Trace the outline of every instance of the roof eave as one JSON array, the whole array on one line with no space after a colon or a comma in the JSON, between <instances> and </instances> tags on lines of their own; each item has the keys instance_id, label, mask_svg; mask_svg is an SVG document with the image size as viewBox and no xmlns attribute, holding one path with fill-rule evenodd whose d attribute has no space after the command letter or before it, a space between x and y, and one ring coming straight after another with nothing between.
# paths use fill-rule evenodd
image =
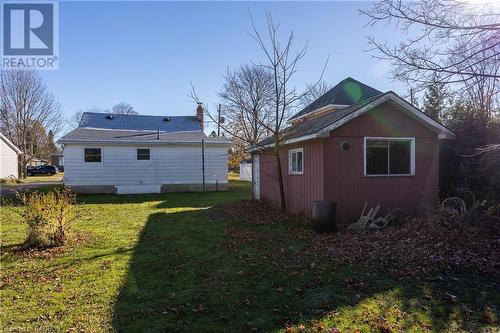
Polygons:
<instances>
[{"instance_id":1,"label":"roof eave","mask_svg":"<svg viewBox=\"0 0 500 333\"><path fill-rule=\"evenodd\" d=\"M16 146L5 136L1 133L0 132L0 136L3 141L16 152L17 156L18 155L22 154L22 151Z\"/></svg>"},{"instance_id":2,"label":"roof eave","mask_svg":"<svg viewBox=\"0 0 500 333\"><path fill-rule=\"evenodd\" d=\"M311 111L297 117L293 117L288 120L288 123L293 124L297 123L298 122L303 119L311 117L318 116L331 110L340 109L344 108L349 107L349 105L339 104L329 104Z\"/></svg>"},{"instance_id":3,"label":"roof eave","mask_svg":"<svg viewBox=\"0 0 500 333\"><path fill-rule=\"evenodd\" d=\"M116 145L120 145L124 144L128 145L132 144L137 145L172 145L191 144L202 144L201 140L181 141L164 141L160 140L148 141L134 141L128 140L124 141L106 140L89 140L67 139L61 139L56 142L62 144L82 144L97 145L101 144ZM229 145L230 141L226 140L222 141L209 141L205 140L203 144L216 145Z\"/></svg>"},{"instance_id":4,"label":"roof eave","mask_svg":"<svg viewBox=\"0 0 500 333\"><path fill-rule=\"evenodd\" d=\"M289 140L285 140L282 144L289 144L308 140L316 138L327 137L329 136L331 131L347 123L372 109L376 106L389 100L391 100L401 105L403 109L408 111L408 114L416 120L421 122L430 127L437 133L438 139L455 139L456 135L450 130L443 125L426 115L415 107L393 92L390 91L353 112L314 133ZM272 147L274 147L274 142L265 146L255 146L251 147L246 151L253 152Z\"/></svg>"},{"instance_id":5,"label":"roof eave","mask_svg":"<svg viewBox=\"0 0 500 333\"><path fill-rule=\"evenodd\" d=\"M304 141L310 140L314 139L328 136L321 132L317 132L310 134L299 137L286 140L280 143L286 145ZM254 145L244 150L249 153L250 153L263 150L265 149L274 147L275 143L269 143L271 144L263 145Z\"/></svg>"}]
</instances>

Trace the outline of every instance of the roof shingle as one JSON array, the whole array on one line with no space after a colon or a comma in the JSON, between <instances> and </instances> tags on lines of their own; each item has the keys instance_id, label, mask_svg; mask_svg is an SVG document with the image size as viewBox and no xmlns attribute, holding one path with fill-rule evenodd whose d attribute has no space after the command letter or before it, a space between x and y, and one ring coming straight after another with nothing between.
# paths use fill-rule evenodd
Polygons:
<instances>
[{"instance_id":1,"label":"roof shingle","mask_svg":"<svg viewBox=\"0 0 500 333\"><path fill-rule=\"evenodd\" d=\"M227 138L206 137L202 131L198 131L169 133L152 131L138 131L116 130L103 129L77 128L59 139L58 142L64 143L73 142L89 142L124 143L190 143L201 142L202 138L207 143L226 143L228 142Z\"/></svg>"},{"instance_id":2,"label":"roof shingle","mask_svg":"<svg viewBox=\"0 0 500 333\"><path fill-rule=\"evenodd\" d=\"M285 128L282 132L287 141L288 140L304 136L315 133L335 122L352 113L373 101L388 93L380 93L361 102L342 109L326 113L320 116L297 123L289 127ZM265 146L274 142L274 137L268 137L259 143L258 146Z\"/></svg>"},{"instance_id":3,"label":"roof shingle","mask_svg":"<svg viewBox=\"0 0 500 333\"><path fill-rule=\"evenodd\" d=\"M83 114L78 127L81 128L91 128L129 130L148 130L155 131L159 130L168 133L186 131L201 131L201 122L194 116L160 116L138 115L132 115L112 114L85 112Z\"/></svg>"},{"instance_id":4,"label":"roof shingle","mask_svg":"<svg viewBox=\"0 0 500 333\"><path fill-rule=\"evenodd\" d=\"M290 119L294 119L316 110L327 105L335 104L338 105L353 105L357 104L382 93L379 91L365 84L350 77L348 77L336 85L312 103L296 114Z\"/></svg>"}]
</instances>

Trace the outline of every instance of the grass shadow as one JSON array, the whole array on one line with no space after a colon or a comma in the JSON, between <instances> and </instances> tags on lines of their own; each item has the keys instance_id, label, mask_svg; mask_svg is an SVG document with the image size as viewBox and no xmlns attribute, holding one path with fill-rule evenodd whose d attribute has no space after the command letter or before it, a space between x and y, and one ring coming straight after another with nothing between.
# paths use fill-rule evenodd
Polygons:
<instances>
[{"instance_id":1,"label":"grass shadow","mask_svg":"<svg viewBox=\"0 0 500 333\"><path fill-rule=\"evenodd\" d=\"M497 284L486 277L481 277L471 272L426 276L420 279L401 279L376 270L363 269L354 265L335 265L308 250L308 242L294 237L294 231L304 225L246 225L225 219L222 207L206 206L208 199L200 198L192 209L185 211L187 197L181 196L174 200L164 202L159 205L171 211L150 214L134 248L127 276L115 303L113 325L117 331L186 332L247 332L252 331L273 332L287 328L292 331L323 331L330 327L371 332L420 331L444 331L464 329L475 331L494 325L498 317ZM491 318L484 320L485 307L492 311Z\"/></svg>"}]
</instances>

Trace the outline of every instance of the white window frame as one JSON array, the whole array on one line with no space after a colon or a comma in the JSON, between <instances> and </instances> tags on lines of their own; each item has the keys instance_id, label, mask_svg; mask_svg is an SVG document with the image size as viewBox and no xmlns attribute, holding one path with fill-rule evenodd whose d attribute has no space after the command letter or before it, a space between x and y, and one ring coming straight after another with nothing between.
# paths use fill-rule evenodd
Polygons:
<instances>
[{"instance_id":1,"label":"white window frame","mask_svg":"<svg viewBox=\"0 0 500 333\"><path fill-rule=\"evenodd\" d=\"M392 177L411 176L415 176L415 137L364 137L363 151L364 169L364 177ZM410 141L410 173L406 174L367 174L367 163L366 156L367 141ZM390 165L389 154L388 155L388 166Z\"/></svg>"},{"instance_id":2,"label":"white window frame","mask_svg":"<svg viewBox=\"0 0 500 333\"><path fill-rule=\"evenodd\" d=\"M288 166L289 174L292 175L302 175L304 172L304 153L303 148L295 148L297 149L292 149L288 151ZM298 153L298 152L302 153L302 171L293 171L292 168L292 157L293 153Z\"/></svg>"},{"instance_id":3,"label":"white window frame","mask_svg":"<svg viewBox=\"0 0 500 333\"><path fill-rule=\"evenodd\" d=\"M87 164L95 165L102 164L104 159L104 151L103 147L97 147L93 146L95 147L84 147L83 150L83 162ZM101 161L99 162L87 162L85 159L85 149L100 149L101 153Z\"/></svg>"},{"instance_id":4,"label":"white window frame","mask_svg":"<svg viewBox=\"0 0 500 333\"><path fill-rule=\"evenodd\" d=\"M136 151L136 161L141 163L144 162L150 162L152 159L151 152L151 148L149 147L137 147L135 153ZM149 150L149 159L145 160L141 160L137 158L138 150L140 149L145 149Z\"/></svg>"}]
</instances>

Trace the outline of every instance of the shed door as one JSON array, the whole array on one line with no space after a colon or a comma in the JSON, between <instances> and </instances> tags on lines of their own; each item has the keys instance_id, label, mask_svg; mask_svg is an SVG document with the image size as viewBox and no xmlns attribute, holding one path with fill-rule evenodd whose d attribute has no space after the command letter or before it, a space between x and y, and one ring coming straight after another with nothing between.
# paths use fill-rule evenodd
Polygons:
<instances>
[{"instance_id":1,"label":"shed door","mask_svg":"<svg viewBox=\"0 0 500 333\"><path fill-rule=\"evenodd\" d=\"M259 155L255 155L253 156L252 175L253 191L254 199L256 200L260 200L260 159Z\"/></svg>"}]
</instances>

